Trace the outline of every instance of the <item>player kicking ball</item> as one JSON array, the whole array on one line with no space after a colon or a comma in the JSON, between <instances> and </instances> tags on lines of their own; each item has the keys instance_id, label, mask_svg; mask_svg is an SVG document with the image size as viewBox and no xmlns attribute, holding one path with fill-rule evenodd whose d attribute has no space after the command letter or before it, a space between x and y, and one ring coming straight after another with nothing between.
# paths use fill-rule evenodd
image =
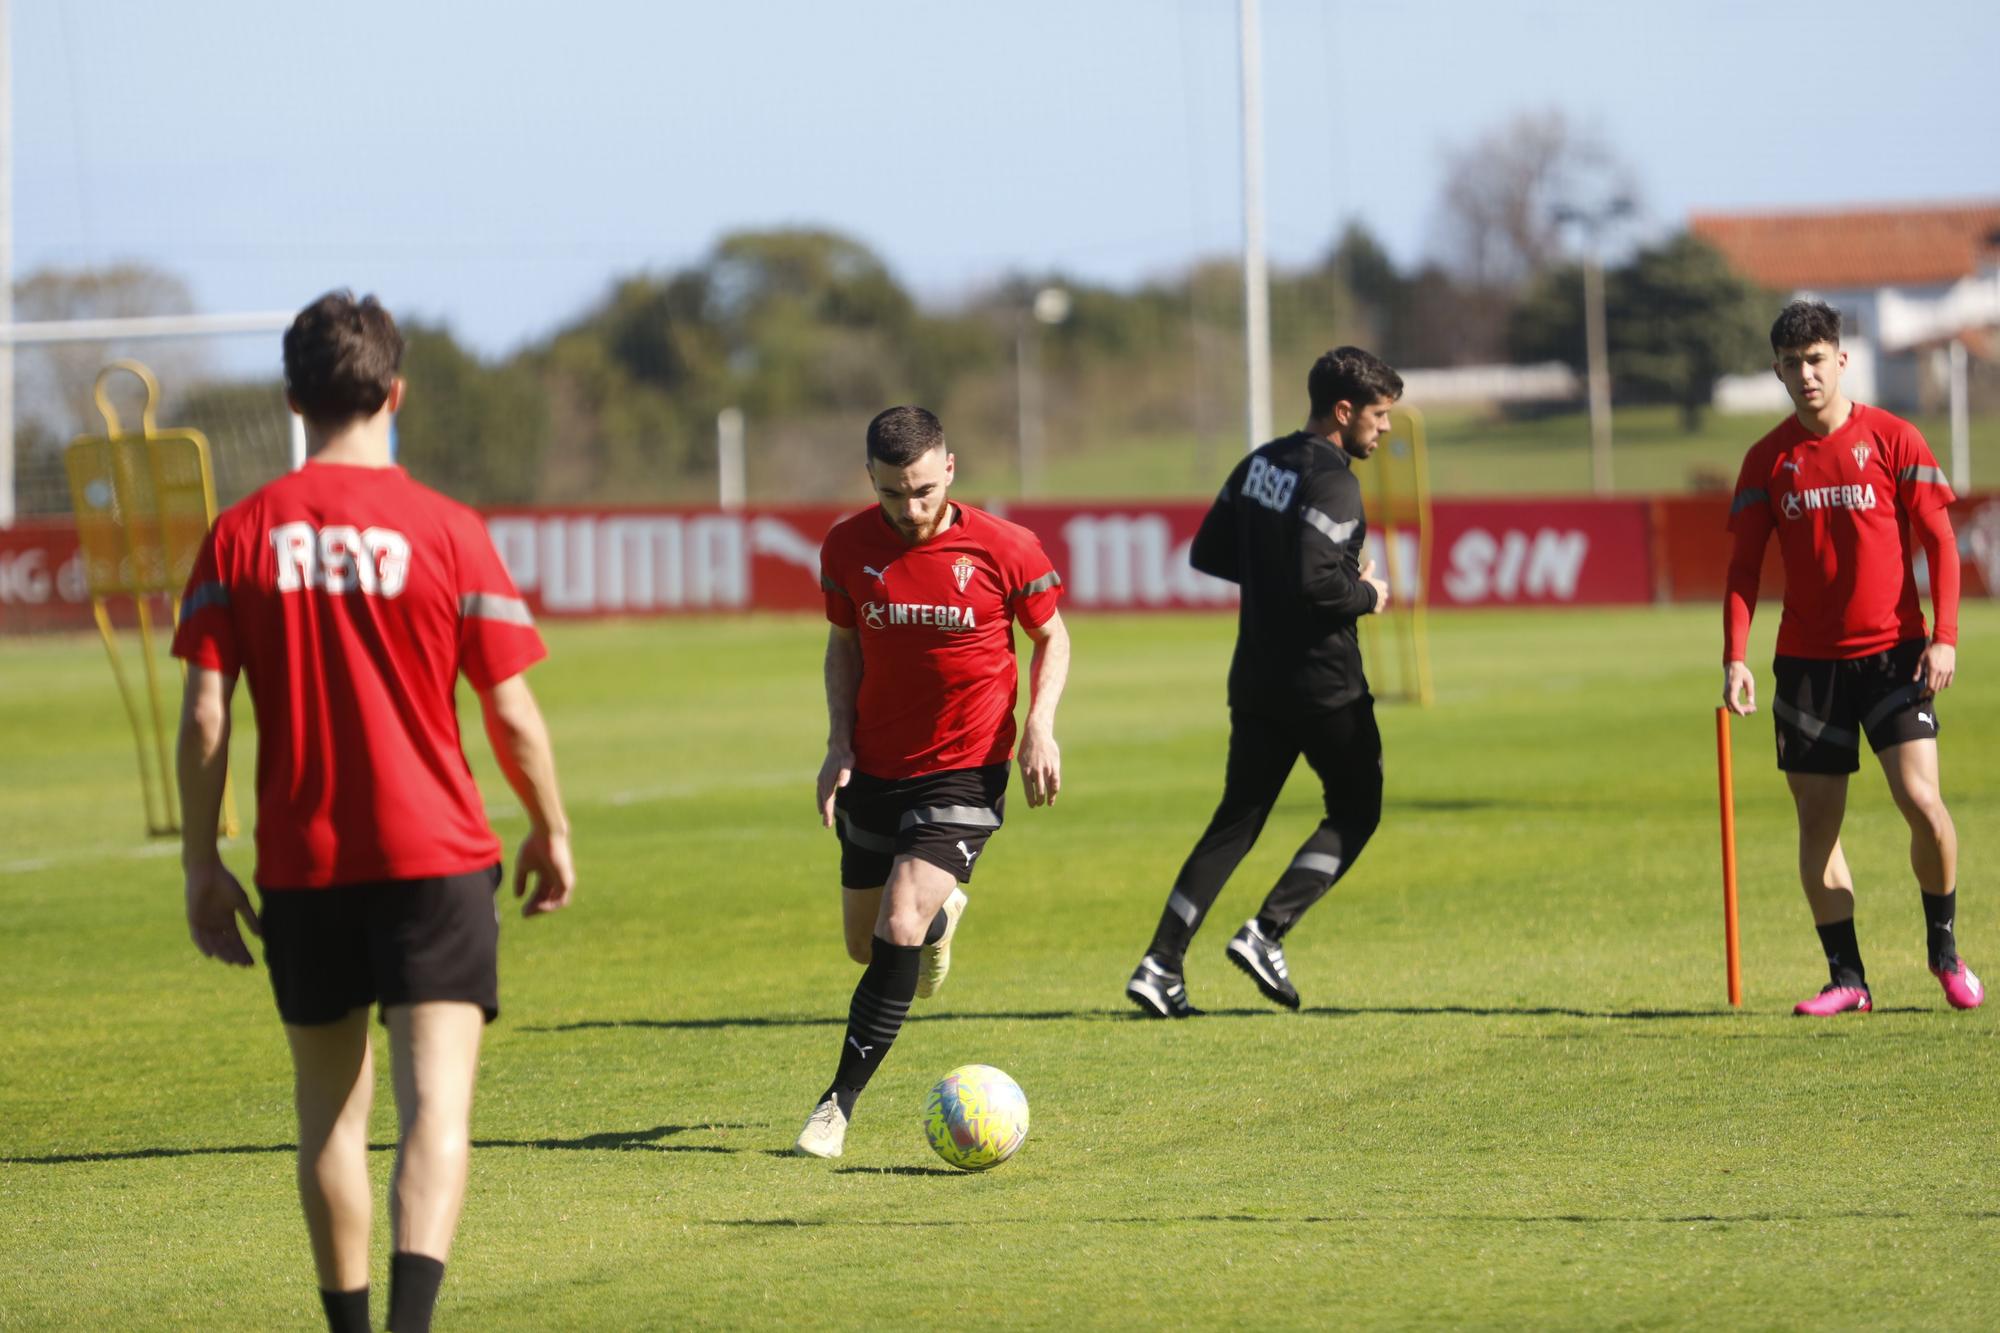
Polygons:
<instances>
[{"instance_id":1,"label":"player kicking ball","mask_svg":"<svg viewBox=\"0 0 2000 1333\"><path fill-rule=\"evenodd\" d=\"M838 830L845 942L849 956L865 968L853 994L836 1072L796 1141L799 1154L840 1157L857 1099L887 1055L915 998L934 995L949 971L951 946L977 860L1003 818L1018 685L1012 626L1017 620L1033 644L1031 698L1018 756L1030 807L1054 803L1060 788L1060 755L1052 730L1069 663L1069 640L1057 610L1061 581L1033 533L948 497L956 465L937 417L920 407L886 409L867 427L866 463L879 503L836 524L821 546L821 578L830 628L824 668L830 735L815 794L821 821Z\"/></svg>"},{"instance_id":2,"label":"player kicking ball","mask_svg":"<svg viewBox=\"0 0 2000 1333\"><path fill-rule=\"evenodd\" d=\"M1755 683L1744 658L1766 544L1775 531L1786 576L1773 672L1777 758L1796 805L1801 880L1829 966L1829 984L1794 1009L1801 1016L1870 1011L1874 1005L1855 935L1853 879L1839 842L1850 775L1859 769L1859 745L1865 736L1883 770L1892 798L1911 829L1910 858L1924 909L1930 967L1952 1008L1972 1009L1984 1002L1983 985L1958 955L1955 932L1956 830L1939 792L1937 694L1953 682L1961 565L1946 507L1955 497L1922 435L1906 421L1843 395L1840 315L1822 302L1794 301L1782 311L1771 331L1775 370L1795 405L1795 412L1749 450L1739 475L1728 526L1735 536L1725 599L1724 705L1737 716L1755 712ZM1935 623L1928 643L1912 565L1913 535L1929 561Z\"/></svg>"}]
</instances>

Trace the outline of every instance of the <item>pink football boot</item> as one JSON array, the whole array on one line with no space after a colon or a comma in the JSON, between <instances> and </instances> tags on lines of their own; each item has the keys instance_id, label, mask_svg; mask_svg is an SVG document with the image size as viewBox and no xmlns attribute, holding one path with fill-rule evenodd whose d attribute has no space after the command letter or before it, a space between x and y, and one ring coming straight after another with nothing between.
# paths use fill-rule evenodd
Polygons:
<instances>
[{"instance_id":1,"label":"pink football boot","mask_svg":"<svg viewBox=\"0 0 2000 1333\"><path fill-rule=\"evenodd\" d=\"M1939 981L1949 1004L1955 1009L1966 1010L1980 1007L1984 998L1984 988L1980 980L1964 963L1962 959L1955 959L1944 968L1932 967L1932 973Z\"/></svg>"},{"instance_id":2,"label":"pink football boot","mask_svg":"<svg viewBox=\"0 0 2000 1333\"><path fill-rule=\"evenodd\" d=\"M1794 1015L1825 1016L1846 1012L1870 1012L1872 1008L1872 996L1866 987L1828 984L1816 996L1795 1005Z\"/></svg>"}]
</instances>

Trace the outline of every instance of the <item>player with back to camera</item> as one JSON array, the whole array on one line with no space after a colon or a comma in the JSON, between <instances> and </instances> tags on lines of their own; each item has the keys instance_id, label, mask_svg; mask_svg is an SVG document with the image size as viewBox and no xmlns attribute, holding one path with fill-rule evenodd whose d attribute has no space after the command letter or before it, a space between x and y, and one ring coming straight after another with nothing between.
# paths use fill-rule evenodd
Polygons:
<instances>
[{"instance_id":1,"label":"player with back to camera","mask_svg":"<svg viewBox=\"0 0 2000 1333\"><path fill-rule=\"evenodd\" d=\"M1189 556L1195 569L1240 584L1239 630L1227 687L1231 724L1223 794L1211 821L1179 872L1147 951L1128 983L1125 993L1148 1017L1181 1018L1192 1012L1182 974L1186 950L1228 878L1256 840L1302 752L1322 783L1325 817L1297 852L1256 913L1228 943L1225 953L1271 1001L1296 1010L1301 1000L1290 979L1282 942L1301 916L1352 868L1379 823L1383 788L1381 743L1358 646L1357 621L1388 606L1389 589L1360 558L1368 531L1354 462L1370 457L1385 434L1403 383L1394 370L1368 352L1350 345L1322 354L1308 373L1310 415L1302 429L1258 448L1236 466L1201 524Z\"/></svg>"},{"instance_id":2,"label":"player with back to camera","mask_svg":"<svg viewBox=\"0 0 2000 1333\"><path fill-rule=\"evenodd\" d=\"M513 889L530 917L566 906L575 880L547 727L522 673L546 651L477 514L416 483L391 460L391 420L403 401L402 336L377 300L336 291L302 310L283 338L287 399L304 418L311 455L302 469L268 484L222 514L202 546L187 587L173 652L188 663L178 755L187 918L196 947L227 964L253 965L237 920L260 936L295 1069L299 1187L329 1328L368 1330L371 1213L368 1126L374 1083L368 1007L379 1003L391 1050L400 1137L391 1193L390 1329L405 1333L428 1329L465 1192L470 1108L483 1025L498 1015L497 956L500 853L460 746L453 690L462 673L477 693L498 763L532 821L517 860ZM248 680L258 727L256 871L260 913L222 861L215 836L228 758L231 696L239 674Z\"/></svg>"},{"instance_id":3,"label":"player with back to camera","mask_svg":"<svg viewBox=\"0 0 2000 1333\"><path fill-rule=\"evenodd\" d=\"M1775 369L1796 410L1748 451L1739 475L1728 525L1734 537L1724 605L1724 705L1736 716L1755 712L1755 680L1744 659L1766 543L1776 533L1786 576L1773 671L1777 761L1795 801L1801 882L1828 962L1830 982L1794 1012L1814 1016L1872 1009L1872 997L1856 939L1854 883L1840 843L1849 776L1857 770L1864 735L1882 767L1892 799L1911 829L1910 861L1922 895L1930 967L1952 1008L1971 1009L1983 1002L1983 985L1958 955L1955 934L1956 832L1939 788L1937 694L1954 679L1961 563L1946 507L1956 497L1921 434L1909 422L1846 398L1840 385L1847 362L1838 312L1819 301L1795 301L1785 307L1770 330ZM1913 536L1928 557L1935 620L1928 643L1912 563Z\"/></svg>"},{"instance_id":4,"label":"player with back to camera","mask_svg":"<svg viewBox=\"0 0 2000 1333\"><path fill-rule=\"evenodd\" d=\"M1060 755L1052 730L1069 663L1069 638L1057 609L1061 581L1033 532L948 498L956 466L937 417L922 408L901 405L879 413L866 430L866 467L879 502L835 524L821 547L821 575L829 632L824 668L830 734L815 793L821 821L838 831L846 951L864 970L853 993L837 1069L795 1143L799 1154L840 1157L856 1100L885 1058L915 997L934 995L949 971L951 947L976 862L1003 817L1018 684L1012 625L1018 622L1032 643L1031 697L1018 756L1029 806L1053 804L1060 790Z\"/></svg>"}]
</instances>

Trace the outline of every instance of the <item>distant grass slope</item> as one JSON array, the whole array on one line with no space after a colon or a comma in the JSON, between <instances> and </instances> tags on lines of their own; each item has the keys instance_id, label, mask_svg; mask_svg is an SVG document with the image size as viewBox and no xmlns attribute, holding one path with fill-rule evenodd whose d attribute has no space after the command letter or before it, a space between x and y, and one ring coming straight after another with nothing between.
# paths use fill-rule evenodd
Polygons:
<instances>
[{"instance_id":1,"label":"distant grass slope","mask_svg":"<svg viewBox=\"0 0 2000 1333\"><path fill-rule=\"evenodd\" d=\"M1426 414L1433 488L1439 495L1588 494L1591 486L1588 419L1582 412L1512 420L1480 412L1441 408ZM1699 434L1684 434L1678 413L1670 408L1635 407L1617 410L1614 417L1613 474L1616 491L1627 494L1673 493L1732 485L1745 450L1779 420L1778 414L1747 416L1710 413ZM1163 435L1149 440L1126 439L1052 450L1042 494L1058 498L1208 497L1241 452L1242 439ZM1972 422L1973 477L2000 482L1991 460L2000 459L2000 417L1981 417ZM988 485L1002 495L1014 484L1010 458L986 458L969 449L960 463L975 494ZM1920 418L1916 422L1941 459L1948 460L1949 425L1942 419Z\"/></svg>"}]
</instances>

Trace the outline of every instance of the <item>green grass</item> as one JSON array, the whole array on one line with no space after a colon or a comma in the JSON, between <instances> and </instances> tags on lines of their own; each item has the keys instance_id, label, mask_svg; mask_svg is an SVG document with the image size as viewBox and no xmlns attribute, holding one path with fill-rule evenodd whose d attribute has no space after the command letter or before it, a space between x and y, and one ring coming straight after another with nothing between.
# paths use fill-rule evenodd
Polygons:
<instances>
[{"instance_id":1,"label":"green grass","mask_svg":"<svg viewBox=\"0 0 2000 1333\"><path fill-rule=\"evenodd\" d=\"M1591 487L1588 419L1582 412L1563 413L1532 420L1511 420L1462 408L1441 408L1425 414L1432 484L1438 495L1588 494ZM1746 449L1776 424L1780 414L1739 415L1707 414L1700 432L1686 434L1675 409L1633 406L1614 413L1613 478L1618 493L1637 495L1666 494L1731 485ZM1241 452L1241 437L1201 438L1188 434L1112 441L1053 452L1042 493L1071 499L1209 497ZM1005 496L1014 482L1008 459L983 460L975 453L960 459L969 485ZM2000 436L2000 417L1981 417L1972 422L1974 476L1990 475L1987 452ZM1949 424L1942 418L1919 417L1915 421L1941 459L1949 454Z\"/></svg>"},{"instance_id":2,"label":"green grass","mask_svg":"<svg viewBox=\"0 0 2000 1333\"><path fill-rule=\"evenodd\" d=\"M1132 1018L1120 994L1177 865L1217 797L1230 621L1223 617L1075 618L1076 673L1061 723L1066 789L1054 811L1016 810L983 861L949 987L907 1027L834 1165L783 1156L833 1063L854 970L839 945L833 843L809 812L821 717L818 626L806 618L556 627L536 683L554 725L576 829L582 884L571 912L503 931L503 1007L483 1054L472 1187L438 1318L441 1330L796 1325L861 1328L971 1322L1033 1327L1935 1327L1984 1325L2000 1295L1992 1016L1948 1012L1925 969L1903 830L1871 772L1857 782L1847 839L1879 1013L1822 1024L1786 1013L1824 974L1792 873L1791 824L1763 715L1737 730L1747 1006L1723 1003L1713 756L1715 617L1707 610L1440 615L1435 622L1436 708L1383 708L1389 797L1383 830L1351 876L1291 937L1304 1013L1272 1011L1222 959L1221 947L1317 816L1310 780L1296 780L1189 959L1198 1021L1165 1026ZM131 749L94 641L9 642L0 681L0 906L7 924L0 1007L9 1052L0 1086L0 1327L313 1328L319 1318L291 1174L288 1065L264 978L201 961L185 939L173 856L140 840ZM1963 935L1973 961L2000 959L1985 871L2000 840L1998 613L1979 603L1965 611L1962 681L1945 701L1944 775L1969 865ZM945 1174L921 1142L917 1107L932 1078L969 1059L1001 1065L1028 1091L1035 1129L1018 1159L985 1177ZM483 753L474 757L496 812L511 808ZM386 1088L377 1100L376 1143L393 1136ZM378 1216L377 1314L388 1240Z\"/></svg>"}]
</instances>

